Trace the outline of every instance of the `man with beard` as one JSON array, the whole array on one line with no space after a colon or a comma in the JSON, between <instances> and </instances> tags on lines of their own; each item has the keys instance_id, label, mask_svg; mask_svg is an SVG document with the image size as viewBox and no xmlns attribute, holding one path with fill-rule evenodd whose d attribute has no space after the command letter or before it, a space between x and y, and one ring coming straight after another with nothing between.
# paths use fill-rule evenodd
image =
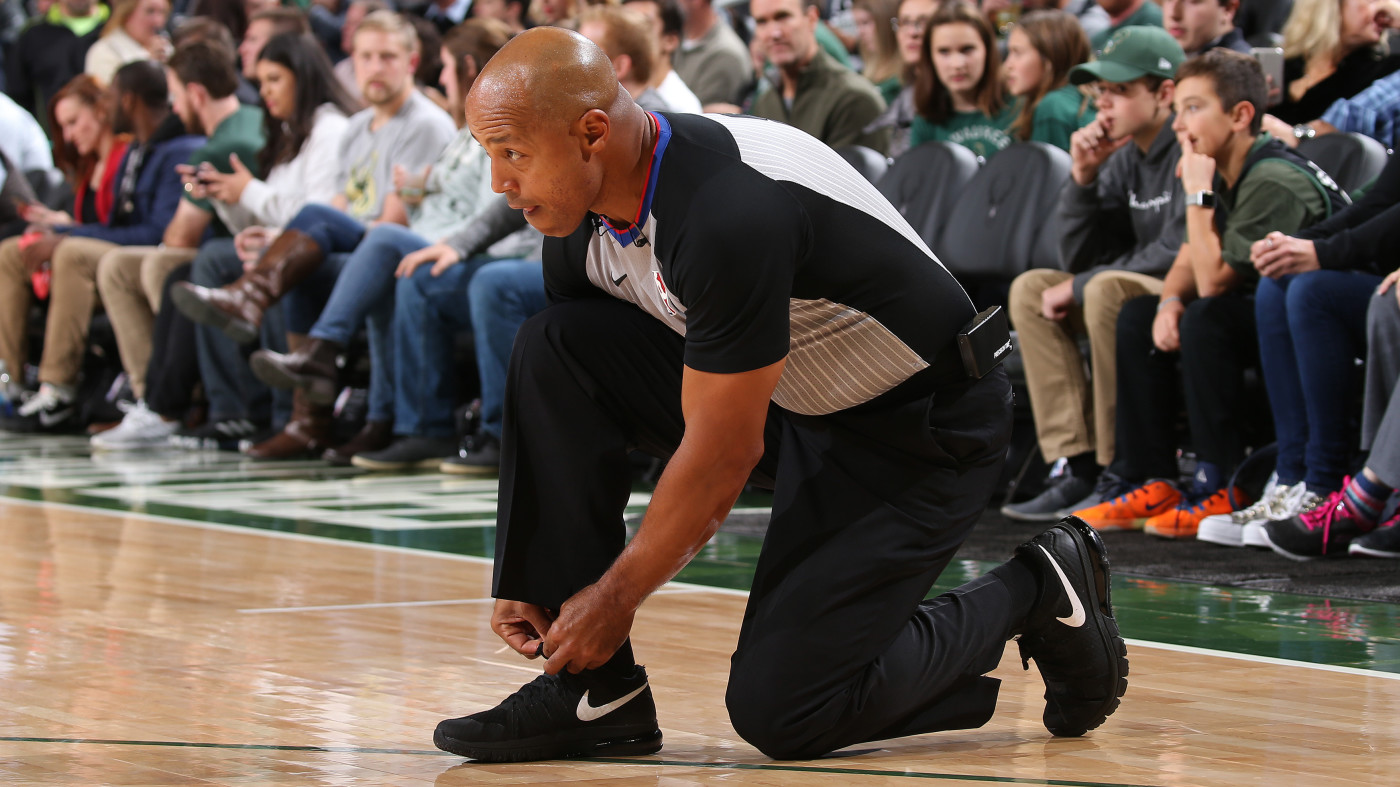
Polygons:
<instances>
[{"instance_id":1,"label":"man with beard","mask_svg":"<svg viewBox=\"0 0 1400 787\"><path fill-rule=\"evenodd\" d=\"M114 77L115 108L114 127L118 132L131 132L134 138L122 162L112 212L105 223L73 224L25 234L32 239L22 247L18 237L0 244L0 327L0 358L20 358L31 274L46 262L51 262L53 284L41 372L42 390L22 409L20 422L5 424L11 430L54 430L71 426L74 410L73 399L92 312L97 304L96 279L104 256L132 245L156 243L177 209L182 192L176 163L187 160L204 139L186 134L178 120L168 116L165 80L158 65L142 61L122 67Z\"/></svg>"}]
</instances>

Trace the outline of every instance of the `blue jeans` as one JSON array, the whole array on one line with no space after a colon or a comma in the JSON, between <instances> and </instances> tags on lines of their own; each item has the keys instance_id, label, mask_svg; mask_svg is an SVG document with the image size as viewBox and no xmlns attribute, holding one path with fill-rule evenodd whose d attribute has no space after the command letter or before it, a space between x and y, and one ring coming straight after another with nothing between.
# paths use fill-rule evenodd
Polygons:
<instances>
[{"instance_id":1,"label":"blue jeans","mask_svg":"<svg viewBox=\"0 0 1400 787\"><path fill-rule=\"evenodd\" d=\"M1381 277L1354 271L1320 270L1259 281L1255 303L1262 371L1272 410L1278 444L1277 472L1281 483L1306 482L1310 491L1322 494L1340 489L1356 438L1348 423L1359 388L1355 360L1365 356L1367 306Z\"/></svg>"},{"instance_id":2,"label":"blue jeans","mask_svg":"<svg viewBox=\"0 0 1400 787\"><path fill-rule=\"evenodd\" d=\"M439 276L431 276L431 265L425 264L397 283L393 340L396 361L394 371L395 376L394 431L395 435L444 437L455 435L453 411L457 401L456 376L452 367L455 334L469 329L473 323L467 297L468 287L477 271L490 261L489 257L475 256L450 267Z\"/></svg>"},{"instance_id":3,"label":"blue jeans","mask_svg":"<svg viewBox=\"0 0 1400 787\"><path fill-rule=\"evenodd\" d=\"M310 236L321 248L328 255L333 253L353 251L365 234L364 226L346 214L325 204L308 204L285 226L283 230L297 230Z\"/></svg>"},{"instance_id":4,"label":"blue jeans","mask_svg":"<svg viewBox=\"0 0 1400 787\"><path fill-rule=\"evenodd\" d=\"M399 225L378 225L365 234L350 254L331 253L321 266L288 295L286 301L288 330L342 345L348 344L361 324L365 324L368 333L371 368L368 420L388 421L395 411L393 332L395 298L394 272L403 256L430 245L428 241ZM308 207L293 222L292 227L309 211ZM321 224L322 231L335 225Z\"/></svg>"},{"instance_id":5,"label":"blue jeans","mask_svg":"<svg viewBox=\"0 0 1400 787\"><path fill-rule=\"evenodd\" d=\"M478 271L469 286L468 296L481 389L481 431L501 440L507 368L518 328L530 317L544 309L548 304L540 261L502 260L487 264Z\"/></svg>"},{"instance_id":6,"label":"blue jeans","mask_svg":"<svg viewBox=\"0 0 1400 787\"><path fill-rule=\"evenodd\" d=\"M198 363L209 404L209 421L245 419L281 425L289 418L291 407L291 391L271 391L252 374L247 358L256 347L242 347L216 328L197 324L195 328ZM235 251L232 239L213 239L202 245L192 265L190 279L193 284L211 288L220 287L239 279L244 269ZM275 304L265 311L260 328L260 346L276 352L287 352L286 328L282 305Z\"/></svg>"}]
</instances>

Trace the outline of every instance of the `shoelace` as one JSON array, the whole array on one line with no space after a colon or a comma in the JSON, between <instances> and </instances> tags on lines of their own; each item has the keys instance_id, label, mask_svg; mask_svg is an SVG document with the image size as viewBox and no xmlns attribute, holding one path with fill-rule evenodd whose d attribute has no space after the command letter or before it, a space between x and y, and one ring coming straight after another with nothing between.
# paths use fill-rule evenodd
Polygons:
<instances>
[{"instance_id":1,"label":"shoelace","mask_svg":"<svg viewBox=\"0 0 1400 787\"><path fill-rule=\"evenodd\" d=\"M1342 514L1345 507L1344 492L1339 491L1329 494L1325 501L1308 511L1302 513L1299 518L1310 533L1322 528L1322 554L1326 554L1330 536L1330 528L1334 521ZM1343 483L1343 488L1350 482L1349 478Z\"/></svg>"},{"instance_id":2,"label":"shoelace","mask_svg":"<svg viewBox=\"0 0 1400 787\"><path fill-rule=\"evenodd\" d=\"M1277 485L1268 490L1260 500L1252 505L1231 515L1232 521L1236 524L1244 524L1259 519L1271 519L1283 511L1289 498L1300 485L1291 486Z\"/></svg>"}]
</instances>

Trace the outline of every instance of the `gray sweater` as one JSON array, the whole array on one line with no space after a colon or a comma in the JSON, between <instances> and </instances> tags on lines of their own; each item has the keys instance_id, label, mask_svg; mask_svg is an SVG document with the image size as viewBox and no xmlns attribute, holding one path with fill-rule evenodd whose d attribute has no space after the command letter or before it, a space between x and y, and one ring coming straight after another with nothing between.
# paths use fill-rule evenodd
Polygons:
<instances>
[{"instance_id":1,"label":"gray sweater","mask_svg":"<svg viewBox=\"0 0 1400 787\"><path fill-rule=\"evenodd\" d=\"M1177 255L1184 238L1184 201L1176 171L1180 151L1169 118L1145 154L1132 142L1110 156L1099 171L1096 181L1088 186L1080 186L1071 179L1064 188L1059 217L1063 231L1060 246L1061 267L1075 275L1073 288L1076 302L1082 302L1084 285L1100 270L1119 269L1160 277L1164 276Z\"/></svg>"}]
</instances>

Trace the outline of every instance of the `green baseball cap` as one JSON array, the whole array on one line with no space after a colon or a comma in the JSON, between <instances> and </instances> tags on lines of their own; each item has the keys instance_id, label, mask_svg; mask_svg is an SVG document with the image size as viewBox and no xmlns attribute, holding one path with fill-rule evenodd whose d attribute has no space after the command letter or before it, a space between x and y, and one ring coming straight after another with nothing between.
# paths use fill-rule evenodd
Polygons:
<instances>
[{"instance_id":1,"label":"green baseball cap","mask_svg":"<svg viewBox=\"0 0 1400 787\"><path fill-rule=\"evenodd\" d=\"M1069 81L1076 86L1099 80L1115 83L1127 82L1149 75L1173 79L1178 68L1186 58L1183 49L1165 29L1154 26L1129 26L1116 31L1099 54L1097 60L1074 67L1069 74Z\"/></svg>"}]
</instances>

